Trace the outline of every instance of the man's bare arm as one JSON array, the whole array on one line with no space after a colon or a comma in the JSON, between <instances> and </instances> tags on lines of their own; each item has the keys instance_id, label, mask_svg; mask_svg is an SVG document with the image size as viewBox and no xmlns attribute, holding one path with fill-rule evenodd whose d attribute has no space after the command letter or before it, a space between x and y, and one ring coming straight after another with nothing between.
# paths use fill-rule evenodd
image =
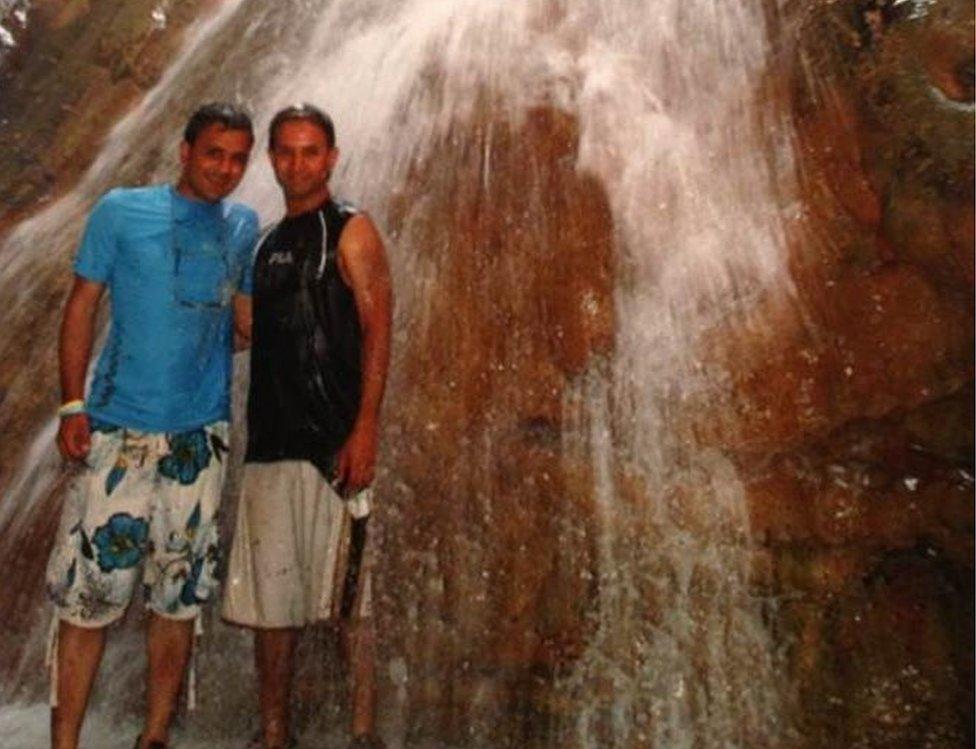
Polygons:
<instances>
[{"instance_id":1,"label":"man's bare arm","mask_svg":"<svg viewBox=\"0 0 976 749\"><path fill-rule=\"evenodd\" d=\"M350 436L340 451L337 460L337 479L348 493L367 487L374 478L378 439L379 414L389 367L393 299L388 264L382 241L372 221L366 215L357 215L350 220L342 234L339 245L339 270L354 294L362 335L362 394L360 408Z\"/></svg>"},{"instance_id":2,"label":"man's bare arm","mask_svg":"<svg viewBox=\"0 0 976 749\"><path fill-rule=\"evenodd\" d=\"M240 351L251 347L252 335L253 311L252 296L239 293L234 295L233 300L234 328L234 351Z\"/></svg>"},{"instance_id":3,"label":"man's bare arm","mask_svg":"<svg viewBox=\"0 0 976 749\"><path fill-rule=\"evenodd\" d=\"M85 380L93 344L95 317L99 301L104 290L103 284L76 276L64 310L59 341L59 356L62 403L83 399ZM87 455L90 445L90 429L87 414L81 413L62 418L57 439L59 449L65 458L77 460L83 459Z\"/></svg>"}]
</instances>

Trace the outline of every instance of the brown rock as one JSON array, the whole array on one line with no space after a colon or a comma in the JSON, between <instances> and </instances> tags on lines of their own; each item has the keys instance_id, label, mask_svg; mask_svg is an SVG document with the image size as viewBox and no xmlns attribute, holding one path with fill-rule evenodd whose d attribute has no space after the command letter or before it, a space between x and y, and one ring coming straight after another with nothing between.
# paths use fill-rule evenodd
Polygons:
<instances>
[{"instance_id":1,"label":"brown rock","mask_svg":"<svg viewBox=\"0 0 976 749\"><path fill-rule=\"evenodd\" d=\"M411 670L439 678L434 663L451 672L464 665L474 673L515 675L566 664L581 652L590 630L592 481L589 467L564 452L563 402L567 389L612 344L611 262L612 244L609 208L596 180L575 170L576 123L551 107L531 111L521 120L510 120L501 101L479 109L476 120L455 127L476 135L471 139L446 138L407 183L392 222L399 242L421 249L420 264L430 276L405 328L406 339L388 407L390 470L398 488L384 532L388 566L382 573L391 622L389 646L408 658ZM422 676L423 685L412 698L416 711L443 709L445 694ZM392 623L409 621L415 609L424 624L422 634ZM417 575L411 566L422 558L427 574Z\"/></svg>"},{"instance_id":2,"label":"brown rock","mask_svg":"<svg viewBox=\"0 0 976 749\"><path fill-rule=\"evenodd\" d=\"M0 69L0 80L4 93L0 100L0 113L5 136L18 139L17 149L0 148L0 237L11 224L38 209L38 201L69 188L90 164L106 131L156 82L180 44L183 31L208 3L203 0L171 4L165 28L154 27L151 12L158 3L148 0L112 0L95 4L84 1L49 0L32 4L23 51L9 69ZM26 183L19 176L25 168L43 168L47 178Z\"/></svg>"}]
</instances>

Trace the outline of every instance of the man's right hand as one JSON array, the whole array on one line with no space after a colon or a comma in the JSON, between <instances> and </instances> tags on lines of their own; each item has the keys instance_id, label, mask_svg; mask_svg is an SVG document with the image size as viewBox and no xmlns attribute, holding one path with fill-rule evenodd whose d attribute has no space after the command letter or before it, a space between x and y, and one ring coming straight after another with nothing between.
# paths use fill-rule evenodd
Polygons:
<instances>
[{"instance_id":1,"label":"man's right hand","mask_svg":"<svg viewBox=\"0 0 976 749\"><path fill-rule=\"evenodd\" d=\"M91 434L88 416L84 412L62 417L57 438L57 444L62 456L69 460L83 460L88 454L91 444Z\"/></svg>"},{"instance_id":2,"label":"man's right hand","mask_svg":"<svg viewBox=\"0 0 976 749\"><path fill-rule=\"evenodd\" d=\"M85 381L94 335L94 322L99 300L104 291L104 284L75 275L75 281L66 303L59 340L60 390L63 403L71 403L83 397ZM62 456L69 460L83 460L89 452L91 441L90 426L87 414L77 413L61 417L57 441Z\"/></svg>"}]
</instances>

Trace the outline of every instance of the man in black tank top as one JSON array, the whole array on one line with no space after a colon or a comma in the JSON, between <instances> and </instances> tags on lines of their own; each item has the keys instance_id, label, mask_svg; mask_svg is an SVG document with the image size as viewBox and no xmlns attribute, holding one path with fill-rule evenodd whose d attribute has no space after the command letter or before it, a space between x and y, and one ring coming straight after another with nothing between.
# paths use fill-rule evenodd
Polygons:
<instances>
[{"instance_id":1,"label":"man in black tank top","mask_svg":"<svg viewBox=\"0 0 976 749\"><path fill-rule=\"evenodd\" d=\"M315 107L304 105L281 110L270 123L269 155L286 203L286 215L257 245L252 302L236 308L237 332L251 341L251 366L248 399L248 439L244 479L222 611L226 620L253 628L260 689L263 737L256 746L289 747L288 705L295 645L301 628L317 621L337 618L346 630L350 663L354 746L382 746L374 734L373 633L370 616L370 582L363 550L377 450L379 413L389 362L392 297L385 251L372 220L350 205L333 199L327 183L338 157L332 120Z\"/></svg>"},{"instance_id":2,"label":"man in black tank top","mask_svg":"<svg viewBox=\"0 0 976 749\"><path fill-rule=\"evenodd\" d=\"M254 269L258 292L254 301L248 417L247 462L267 462L302 459L311 463L328 479L333 479L336 459L359 417L362 393L362 338L354 293L339 270L338 242L350 220L358 214L353 207L330 200L312 210L283 219L259 244ZM368 476L355 485L362 486Z\"/></svg>"}]
</instances>

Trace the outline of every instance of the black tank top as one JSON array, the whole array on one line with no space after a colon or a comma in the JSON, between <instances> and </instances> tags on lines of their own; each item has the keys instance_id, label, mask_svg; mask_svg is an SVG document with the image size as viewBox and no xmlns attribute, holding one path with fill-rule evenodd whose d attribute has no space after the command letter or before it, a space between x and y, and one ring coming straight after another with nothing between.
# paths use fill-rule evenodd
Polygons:
<instances>
[{"instance_id":1,"label":"black tank top","mask_svg":"<svg viewBox=\"0 0 976 749\"><path fill-rule=\"evenodd\" d=\"M334 457L349 434L359 410L361 395L361 332L353 294L340 276L337 259L338 242L344 227L357 210L350 205L330 200L317 210L284 219L260 242L255 260L253 290L253 320L248 411L247 462L271 462L281 460L309 460L327 477L331 477Z\"/></svg>"}]
</instances>

